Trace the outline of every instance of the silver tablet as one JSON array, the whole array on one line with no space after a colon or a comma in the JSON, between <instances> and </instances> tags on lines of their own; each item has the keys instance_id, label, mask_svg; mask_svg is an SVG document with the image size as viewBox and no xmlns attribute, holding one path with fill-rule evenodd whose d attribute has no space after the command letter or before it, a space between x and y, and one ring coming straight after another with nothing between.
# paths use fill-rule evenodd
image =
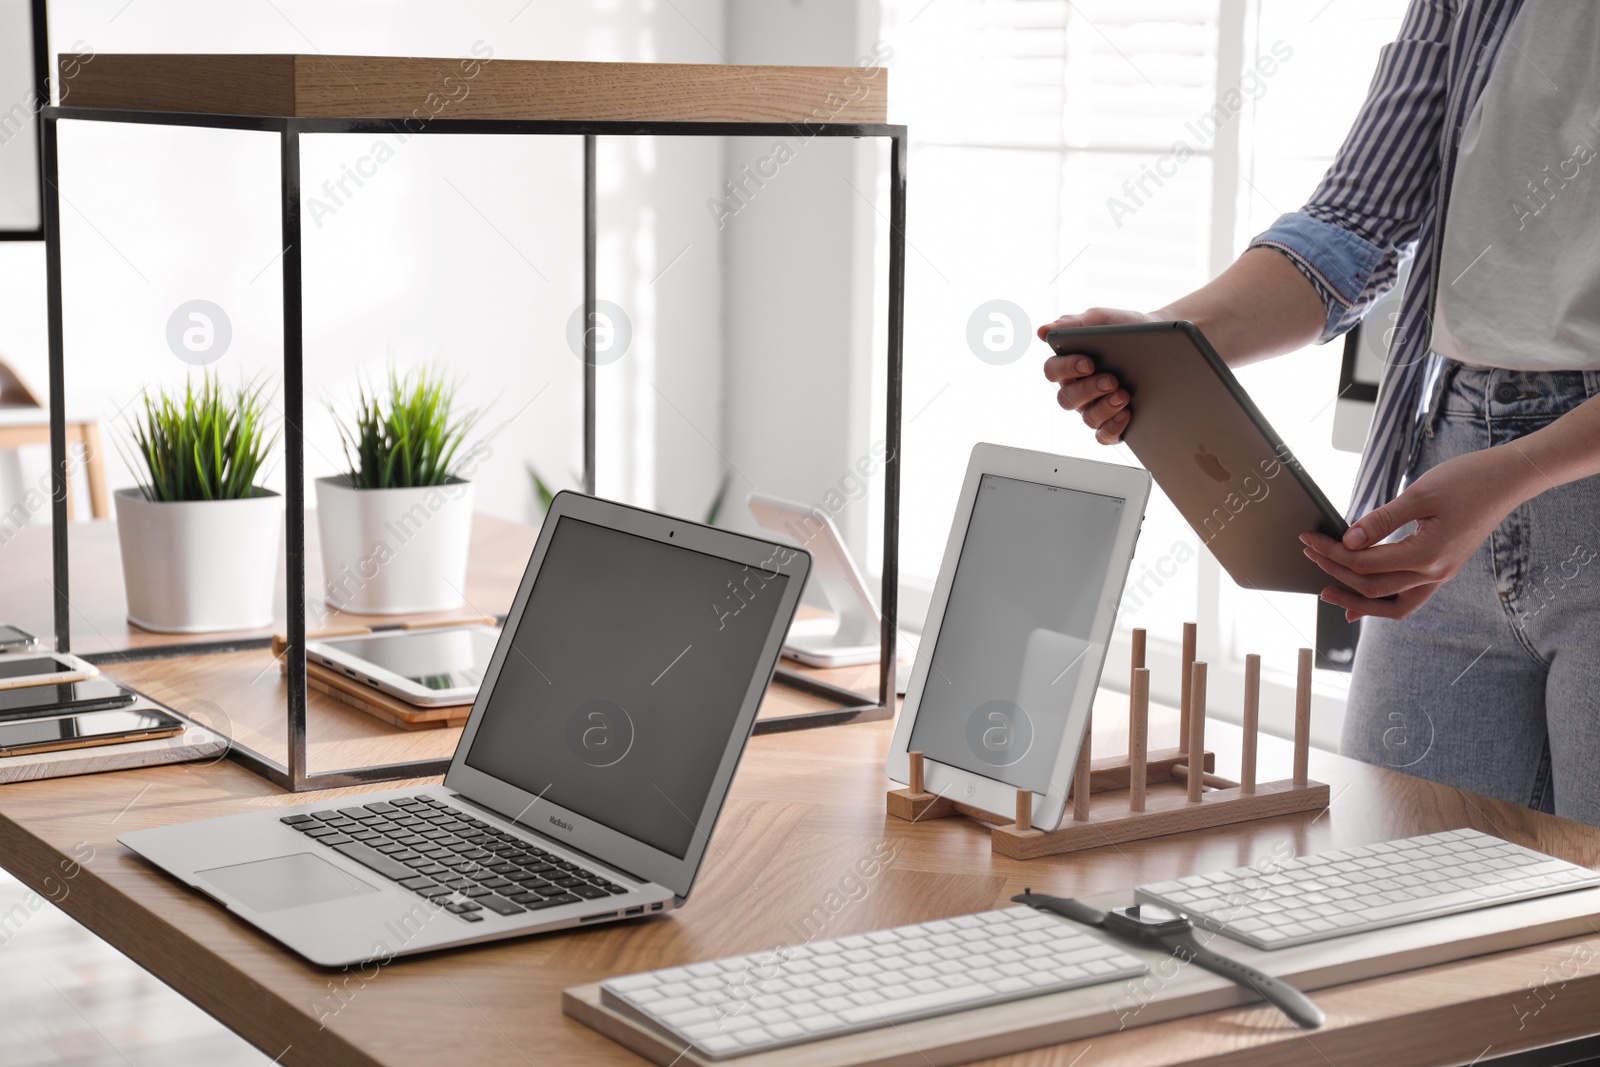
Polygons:
<instances>
[{"instance_id":1,"label":"silver tablet","mask_svg":"<svg viewBox=\"0 0 1600 1067\"><path fill-rule=\"evenodd\" d=\"M907 782L910 750L924 753L926 789L993 813L1012 813L1019 788L1033 791L1034 826L1052 830L1059 824L1150 490L1150 474L1136 468L979 443L972 452L905 700L886 765L890 779Z\"/></svg>"},{"instance_id":2,"label":"silver tablet","mask_svg":"<svg viewBox=\"0 0 1600 1067\"><path fill-rule=\"evenodd\" d=\"M498 628L474 624L462 626L388 630L373 633L316 639L307 642L307 658L417 706L426 707L472 704L501 632Z\"/></svg>"}]
</instances>

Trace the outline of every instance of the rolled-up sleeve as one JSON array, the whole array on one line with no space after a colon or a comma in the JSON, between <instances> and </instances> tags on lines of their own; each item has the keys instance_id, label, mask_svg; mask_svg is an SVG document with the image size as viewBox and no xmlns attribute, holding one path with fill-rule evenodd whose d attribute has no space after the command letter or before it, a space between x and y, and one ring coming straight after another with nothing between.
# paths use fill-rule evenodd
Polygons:
<instances>
[{"instance_id":1,"label":"rolled-up sleeve","mask_svg":"<svg viewBox=\"0 0 1600 1067\"><path fill-rule=\"evenodd\" d=\"M1438 212L1442 137L1445 119L1448 46L1457 0L1413 0L1396 40L1383 48L1367 99L1331 166L1302 210L1279 218L1269 229L1251 240L1249 247L1271 247L1285 254L1316 288L1328 311L1321 341L1337 337L1357 324L1374 302L1393 286L1400 264Z\"/></svg>"}]
</instances>

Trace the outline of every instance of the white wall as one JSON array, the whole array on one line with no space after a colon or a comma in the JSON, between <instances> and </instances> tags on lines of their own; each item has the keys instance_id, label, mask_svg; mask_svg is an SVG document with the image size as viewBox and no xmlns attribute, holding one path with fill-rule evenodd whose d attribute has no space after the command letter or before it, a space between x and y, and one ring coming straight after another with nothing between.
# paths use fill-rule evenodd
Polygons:
<instances>
[{"instance_id":1,"label":"white wall","mask_svg":"<svg viewBox=\"0 0 1600 1067\"><path fill-rule=\"evenodd\" d=\"M484 430L505 424L478 479L484 509L522 522L532 517L528 462L559 487L581 469L581 361L566 344L568 318L581 302L580 141L499 137L363 137L307 137L303 149L303 186L325 206L308 205L305 274L308 474L329 474L343 464L324 400L345 403L359 381L396 362L439 361L463 379L463 400L485 410ZM227 378L277 368L280 350L276 141L271 135L86 124L61 130L69 407L112 418L146 382L181 383L188 369L166 345L166 319L186 299L207 298L225 309L235 334L218 367ZM626 308L634 340L623 360L601 368L601 491L695 515L710 497L718 476L704 442L721 442L720 249L692 210L722 175L722 145L713 140L601 142L599 295ZM367 4L282 0L266 5L219 5L190 0L59 0L51 5L53 51L304 52L465 56L490 50L495 58L721 62L723 0L562 5L493 0ZM47 376L42 252L36 245L0 245L0 350L42 388ZM359 188L321 189L364 160L371 175ZM44 475L49 457L41 447L22 456L25 483ZM656 410L657 387L684 411L674 422ZM131 484L119 457L112 456L113 485Z\"/></svg>"},{"instance_id":2,"label":"white wall","mask_svg":"<svg viewBox=\"0 0 1600 1067\"><path fill-rule=\"evenodd\" d=\"M858 558L867 559L869 522L882 523L866 499L850 500L859 483L872 498L882 496L881 466L872 480L861 479L855 465L871 454L874 439L870 376L881 373L884 348L882 278L887 269L878 211L888 215L887 186L879 187L887 171L889 149L886 141L795 137L729 139L725 178L743 186L746 202L721 228L728 268L724 278L727 361L727 452L738 470L729 521L750 525L741 502L753 488L815 506L842 495L848 502L833 518ZM737 63L855 66L872 52L878 24L876 4L868 0L798 0L782 3L731 3L728 9L728 59ZM774 171L776 176L757 184L746 176ZM878 569L875 549L869 567Z\"/></svg>"}]
</instances>

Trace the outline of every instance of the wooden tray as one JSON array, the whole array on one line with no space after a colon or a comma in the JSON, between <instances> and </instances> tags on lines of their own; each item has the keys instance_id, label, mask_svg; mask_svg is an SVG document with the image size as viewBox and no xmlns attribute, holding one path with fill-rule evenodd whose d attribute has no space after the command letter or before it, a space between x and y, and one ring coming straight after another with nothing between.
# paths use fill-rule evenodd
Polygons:
<instances>
[{"instance_id":1,"label":"wooden tray","mask_svg":"<svg viewBox=\"0 0 1600 1067\"><path fill-rule=\"evenodd\" d=\"M1261 1002L1235 984L1191 965L1177 965L1172 957L1135 947L1118 946L1146 961L1152 970L1142 978L1109 983L910 1022L766 1052L711 1061L672 1037L603 1003L597 983L564 990L563 1012L659 1065L748 1067L935 1067L967 1063L1189 1016ZM1267 952L1215 935L1215 946L1223 953L1310 991L1516 948L1587 936L1592 944L1573 946L1574 976L1600 965L1600 887ZM1132 889L1083 898L1100 910L1133 903ZM1293 1030L1293 1024L1277 1015L1276 1024ZM1341 1025L1333 1016L1325 1029Z\"/></svg>"},{"instance_id":2,"label":"wooden tray","mask_svg":"<svg viewBox=\"0 0 1600 1067\"><path fill-rule=\"evenodd\" d=\"M172 714L186 724L185 732L170 737L141 741L4 757L0 757L0 784L130 769L199 760L217 760L227 753L229 743L226 737L159 703L140 696L126 710L155 709Z\"/></svg>"}]
</instances>

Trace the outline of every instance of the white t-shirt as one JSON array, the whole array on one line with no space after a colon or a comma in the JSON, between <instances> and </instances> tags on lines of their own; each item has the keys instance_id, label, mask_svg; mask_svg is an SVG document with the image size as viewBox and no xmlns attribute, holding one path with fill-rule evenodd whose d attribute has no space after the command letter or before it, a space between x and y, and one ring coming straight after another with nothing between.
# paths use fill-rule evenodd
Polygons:
<instances>
[{"instance_id":1,"label":"white t-shirt","mask_svg":"<svg viewBox=\"0 0 1600 1067\"><path fill-rule=\"evenodd\" d=\"M1446 219L1431 342L1435 352L1470 365L1521 370L1600 370L1600 105L1600 4L1592 0L1527 0L1516 17L1482 95L1463 130Z\"/></svg>"}]
</instances>

